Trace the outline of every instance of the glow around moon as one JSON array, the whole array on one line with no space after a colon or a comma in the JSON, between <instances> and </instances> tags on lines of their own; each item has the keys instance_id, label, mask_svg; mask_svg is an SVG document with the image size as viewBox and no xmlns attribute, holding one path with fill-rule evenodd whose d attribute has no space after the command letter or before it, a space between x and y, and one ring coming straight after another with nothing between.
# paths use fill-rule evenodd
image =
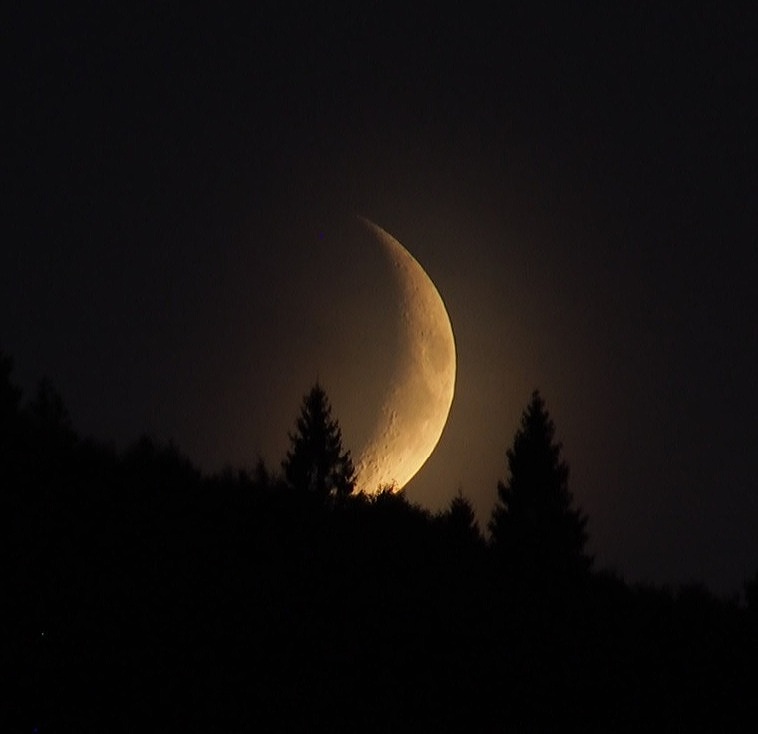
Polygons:
<instances>
[{"instance_id":1,"label":"glow around moon","mask_svg":"<svg viewBox=\"0 0 758 734\"><path fill-rule=\"evenodd\" d=\"M365 445L356 455L357 489L371 493L390 485L398 491L418 472L436 447L445 426L454 395L456 370L456 351L451 323L442 299L433 282L412 255L393 237L372 222L362 219L363 224L371 231L391 261L394 277L399 288L401 308L399 341L391 380L383 397L377 421Z\"/></svg>"}]
</instances>

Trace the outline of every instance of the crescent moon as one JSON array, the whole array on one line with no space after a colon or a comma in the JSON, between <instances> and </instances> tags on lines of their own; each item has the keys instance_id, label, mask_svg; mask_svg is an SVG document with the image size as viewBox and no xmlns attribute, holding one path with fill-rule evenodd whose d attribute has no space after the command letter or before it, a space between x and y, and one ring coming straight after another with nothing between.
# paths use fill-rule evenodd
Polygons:
<instances>
[{"instance_id":1,"label":"crescent moon","mask_svg":"<svg viewBox=\"0 0 758 734\"><path fill-rule=\"evenodd\" d=\"M443 301L433 282L415 258L393 237L376 224L359 217L380 244L392 264L392 270L400 292L399 345L390 382L382 399L378 419L364 447L356 455L356 488L367 493L373 493L390 486L394 492L403 488L425 463L436 447L445 426L454 395L456 371L456 352L452 325Z\"/></svg>"}]
</instances>

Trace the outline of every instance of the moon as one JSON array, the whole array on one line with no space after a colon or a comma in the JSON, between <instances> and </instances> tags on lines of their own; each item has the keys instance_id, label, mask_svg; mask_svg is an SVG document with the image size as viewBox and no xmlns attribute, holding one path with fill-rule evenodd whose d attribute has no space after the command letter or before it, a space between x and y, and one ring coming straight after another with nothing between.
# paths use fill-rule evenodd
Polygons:
<instances>
[{"instance_id":1,"label":"moon","mask_svg":"<svg viewBox=\"0 0 758 734\"><path fill-rule=\"evenodd\" d=\"M419 263L394 237L369 220L358 217L388 256L399 292L400 314L398 349L395 353L389 384L382 398L378 417L364 446L356 454L356 489L370 494L389 487L394 491L400 491L420 469L435 449L445 427L454 395L456 372L456 351L452 325L443 301L435 285Z\"/></svg>"}]
</instances>

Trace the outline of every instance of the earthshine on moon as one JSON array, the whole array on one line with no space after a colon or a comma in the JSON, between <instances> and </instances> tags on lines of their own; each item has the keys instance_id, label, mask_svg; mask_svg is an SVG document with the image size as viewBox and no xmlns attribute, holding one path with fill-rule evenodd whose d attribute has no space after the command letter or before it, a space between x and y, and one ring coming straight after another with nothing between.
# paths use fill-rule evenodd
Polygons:
<instances>
[{"instance_id":1,"label":"earthshine on moon","mask_svg":"<svg viewBox=\"0 0 758 734\"><path fill-rule=\"evenodd\" d=\"M433 282L412 255L394 238L374 223L361 218L389 257L400 293L401 308L400 341L390 382L383 397L378 419L364 447L356 455L356 488L371 494L389 485L397 492L418 472L434 450L445 426L454 395L456 368L456 350L451 323L442 299Z\"/></svg>"}]
</instances>

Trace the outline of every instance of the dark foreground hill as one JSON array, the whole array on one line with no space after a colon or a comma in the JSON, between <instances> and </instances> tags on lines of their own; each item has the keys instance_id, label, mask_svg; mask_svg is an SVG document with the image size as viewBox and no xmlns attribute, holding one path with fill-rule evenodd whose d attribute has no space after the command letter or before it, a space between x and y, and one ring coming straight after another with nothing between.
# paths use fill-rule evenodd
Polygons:
<instances>
[{"instance_id":1,"label":"dark foreground hill","mask_svg":"<svg viewBox=\"0 0 758 734\"><path fill-rule=\"evenodd\" d=\"M560 729L606 732L671 731L754 731L757 722L758 618L755 608L720 600L698 586L677 590L632 587L608 573L525 577L505 569L465 512L465 500L436 517L396 495L358 496L325 503L287 488L263 471L204 477L177 450L143 439L124 454L78 439L50 392L48 404L22 411L12 399L2 418L2 500L8 564L3 586L6 621L2 655L5 683L0 730L11 732L181 731L186 732L320 731L397 732L539 732Z\"/></svg>"}]
</instances>

